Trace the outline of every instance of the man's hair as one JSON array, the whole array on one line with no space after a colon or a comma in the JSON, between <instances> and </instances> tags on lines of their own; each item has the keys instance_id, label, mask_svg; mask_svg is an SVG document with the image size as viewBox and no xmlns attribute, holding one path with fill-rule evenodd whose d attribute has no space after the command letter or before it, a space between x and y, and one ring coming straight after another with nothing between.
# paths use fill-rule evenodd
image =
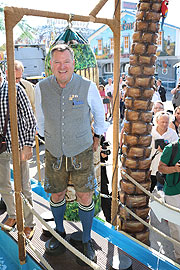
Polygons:
<instances>
[{"instance_id":1,"label":"man's hair","mask_svg":"<svg viewBox=\"0 0 180 270\"><path fill-rule=\"evenodd\" d=\"M103 88L103 91L105 89L104 85L100 84L98 87L99 90L100 87Z\"/></svg>"},{"instance_id":2,"label":"man's hair","mask_svg":"<svg viewBox=\"0 0 180 270\"><path fill-rule=\"evenodd\" d=\"M162 106L164 110L164 105L162 101L158 100L159 101L154 102L154 106L153 107L157 105L158 104L162 105Z\"/></svg>"},{"instance_id":3,"label":"man's hair","mask_svg":"<svg viewBox=\"0 0 180 270\"><path fill-rule=\"evenodd\" d=\"M174 113L178 112L176 111L179 110L180 110L180 106L177 106L175 109Z\"/></svg>"},{"instance_id":4,"label":"man's hair","mask_svg":"<svg viewBox=\"0 0 180 270\"><path fill-rule=\"evenodd\" d=\"M163 116L168 116L170 122L171 118L171 116L168 112L164 111L159 111L161 112L157 112L155 116L155 124L156 126L158 124L158 120Z\"/></svg>"},{"instance_id":5,"label":"man's hair","mask_svg":"<svg viewBox=\"0 0 180 270\"><path fill-rule=\"evenodd\" d=\"M159 81L161 83L162 83L161 79L156 80Z\"/></svg>"},{"instance_id":6,"label":"man's hair","mask_svg":"<svg viewBox=\"0 0 180 270\"><path fill-rule=\"evenodd\" d=\"M24 71L24 67L21 61L17 60L15 60L14 63L15 70L22 70L23 73Z\"/></svg>"},{"instance_id":7,"label":"man's hair","mask_svg":"<svg viewBox=\"0 0 180 270\"><path fill-rule=\"evenodd\" d=\"M73 61L74 57L74 52L73 51L68 45L64 44L58 44L56 45L51 49L51 54L50 52L51 56L51 60L52 59L54 52L57 51L63 52L67 50L68 51L69 51Z\"/></svg>"}]
</instances>

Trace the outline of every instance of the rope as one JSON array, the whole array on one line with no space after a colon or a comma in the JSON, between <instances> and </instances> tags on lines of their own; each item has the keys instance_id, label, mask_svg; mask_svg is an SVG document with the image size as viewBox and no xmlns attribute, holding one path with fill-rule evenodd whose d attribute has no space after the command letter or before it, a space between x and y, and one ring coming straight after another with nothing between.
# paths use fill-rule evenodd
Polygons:
<instances>
[{"instance_id":1,"label":"rope","mask_svg":"<svg viewBox=\"0 0 180 270\"><path fill-rule=\"evenodd\" d=\"M143 191L143 192L154 200L161 204L162 205L166 207L179 213L180 213L180 209L179 209L168 204L162 201L155 196L153 195L147 190L142 186L135 180L133 178L123 171L122 170L122 174L126 177L134 184Z\"/></svg>"},{"instance_id":2,"label":"rope","mask_svg":"<svg viewBox=\"0 0 180 270\"><path fill-rule=\"evenodd\" d=\"M10 231L14 231L17 229L15 227L11 227L6 225L2 223L0 223L0 227L7 231L12 232Z\"/></svg>"},{"instance_id":3,"label":"rope","mask_svg":"<svg viewBox=\"0 0 180 270\"><path fill-rule=\"evenodd\" d=\"M119 204L130 214L144 225L150 229L164 237L166 239L172 242L172 243L176 244L180 246L180 242L179 242L176 240L168 236L151 225L146 222L138 216L123 204L119 201Z\"/></svg>"},{"instance_id":4,"label":"rope","mask_svg":"<svg viewBox=\"0 0 180 270\"><path fill-rule=\"evenodd\" d=\"M150 229L154 231L162 236L166 239L172 242L172 243L180 245L180 242L179 242L176 240L168 236L157 229L148 223L146 222L138 216L122 203L121 203L119 199L118 200L119 206L121 206L131 215L136 219L142 223L144 225ZM112 198L113 200L112 196L100 193L100 196L104 198ZM119 208L118 211L119 213ZM117 215L116 216L117 218Z\"/></svg>"},{"instance_id":5,"label":"rope","mask_svg":"<svg viewBox=\"0 0 180 270\"><path fill-rule=\"evenodd\" d=\"M26 237L26 241L28 245L31 249L35 253L37 257L41 262L47 269L48 270L53 270L53 269L49 264L39 252L32 244L32 242L28 239Z\"/></svg>"},{"instance_id":6,"label":"rope","mask_svg":"<svg viewBox=\"0 0 180 270\"><path fill-rule=\"evenodd\" d=\"M23 194L21 192L21 196L24 202L29 208L30 210L43 225L50 231L52 235L68 249L74 254L87 264L92 268L96 270L100 270L101 269L97 264L90 260L84 255L71 245L65 240L54 230L46 223L43 219L33 208Z\"/></svg>"}]
</instances>

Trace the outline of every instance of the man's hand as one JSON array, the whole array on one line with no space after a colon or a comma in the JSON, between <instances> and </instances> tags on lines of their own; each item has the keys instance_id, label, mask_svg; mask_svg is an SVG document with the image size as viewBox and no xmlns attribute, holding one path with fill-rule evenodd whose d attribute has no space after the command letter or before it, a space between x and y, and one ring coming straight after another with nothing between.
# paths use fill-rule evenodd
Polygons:
<instances>
[{"instance_id":1,"label":"man's hand","mask_svg":"<svg viewBox=\"0 0 180 270\"><path fill-rule=\"evenodd\" d=\"M25 161L29 160L32 156L33 150L32 152L32 147L26 146L24 146L20 153L20 157L21 161Z\"/></svg>"},{"instance_id":2,"label":"man's hand","mask_svg":"<svg viewBox=\"0 0 180 270\"><path fill-rule=\"evenodd\" d=\"M98 148L99 144L99 138L95 137L93 137L93 151L96 152Z\"/></svg>"},{"instance_id":3,"label":"man's hand","mask_svg":"<svg viewBox=\"0 0 180 270\"><path fill-rule=\"evenodd\" d=\"M180 173L180 163L178 161L175 165L176 172Z\"/></svg>"},{"instance_id":4,"label":"man's hand","mask_svg":"<svg viewBox=\"0 0 180 270\"><path fill-rule=\"evenodd\" d=\"M159 145L157 150L160 152L164 152L163 151Z\"/></svg>"}]
</instances>

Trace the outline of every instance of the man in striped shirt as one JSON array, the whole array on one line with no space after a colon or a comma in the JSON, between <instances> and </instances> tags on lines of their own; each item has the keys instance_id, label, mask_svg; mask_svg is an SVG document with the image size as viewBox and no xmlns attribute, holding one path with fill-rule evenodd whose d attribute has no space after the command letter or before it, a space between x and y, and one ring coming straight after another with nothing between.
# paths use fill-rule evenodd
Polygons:
<instances>
[{"instance_id":1,"label":"man in striped shirt","mask_svg":"<svg viewBox=\"0 0 180 270\"><path fill-rule=\"evenodd\" d=\"M18 129L19 141L20 159L22 183L22 191L25 196L32 205L32 192L29 179L29 168L27 160L29 160L32 156L32 147L33 145L36 127L36 120L33 113L29 100L24 90L21 86L17 84L16 86L17 94L17 113ZM14 198L12 191L10 179L10 170L11 148L11 140L10 119L8 119L6 136L5 137L7 145L7 150L0 154L0 189L1 195L6 205L7 209L8 218L4 224L11 227L15 226L16 222L16 218ZM2 134L5 123L6 116L8 107L8 82L3 78L3 74L0 69L0 133ZM31 239L34 232L34 225L33 215L28 208L24 204L24 220L25 224L24 232L27 238Z\"/></svg>"}]
</instances>

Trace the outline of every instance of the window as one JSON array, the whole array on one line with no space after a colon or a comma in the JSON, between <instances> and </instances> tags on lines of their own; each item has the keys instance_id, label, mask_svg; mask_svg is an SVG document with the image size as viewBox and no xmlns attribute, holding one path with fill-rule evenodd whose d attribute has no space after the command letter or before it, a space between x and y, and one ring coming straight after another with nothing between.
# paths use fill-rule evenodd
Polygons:
<instances>
[{"instance_id":1,"label":"window","mask_svg":"<svg viewBox=\"0 0 180 270\"><path fill-rule=\"evenodd\" d=\"M161 30L158 34L158 39L157 41L158 49L156 50L161 51L162 51L163 35L163 33Z\"/></svg>"},{"instance_id":2,"label":"window","mask_svg":"<svg viewBox=\"0 0 180 270\"><path fill-rule=\"evenodd\" d=\"M124 53L129 53L129 36L124 36Z\"/></svg>"},{"instance_id":3,"label":"window","mask_svg":"<svg viewBox=\"0 0 180 270\"><path fill-rule=\"evenodd\" d=\"M114 39L112 38L110 38L110 52L113 53L114 51Z\"/></svg>"},{"instance_id":4,"label":"window","mask_svg":"<svg viewBox=\"0 0 180 270\"><path fill-rule=\"evenodd\" d=\"M102 54L102 40L98 40L98 55Z\"/></svg>"},{"instance_id":5,"label":"window","mask_svg":"<svg viewBox=\"0 0 180 270\"><path fill-rule=\"evenodd\" d=\"M103 72L106 73L113 73L113 63L108 63L104 65L104 68Z\"/></svg>"},{"instance_id":6,"label":"window","mask_svg":"<svg viewBox=\"0 0 180 270\"><path fill-rule=\"evenodd\" d=\"M160 46L162 46L162 31L160 31L158 37L157 45Z\"/></svg>"}]
</instances>

